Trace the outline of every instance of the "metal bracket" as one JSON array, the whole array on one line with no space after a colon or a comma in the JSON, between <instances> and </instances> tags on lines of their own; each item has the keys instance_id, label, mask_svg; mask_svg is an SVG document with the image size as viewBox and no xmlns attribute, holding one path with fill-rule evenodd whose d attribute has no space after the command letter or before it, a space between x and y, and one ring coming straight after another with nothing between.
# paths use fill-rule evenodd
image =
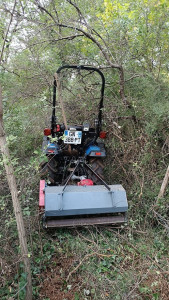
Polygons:
<instances>
[{"instance_id":1,"label":"metal bracket","mask_svg":"<svg viewBox=\"0 0 169 300\"><path fill-rule=\"evenodd\" d=\"M111 191L111 189L103 179L88 165L84 162L84 159L80 158L78 161L77 159L77 163L74 169L69 176L63 188L61 193L59 194L60 206L60 210L63 210L63 196L65 189L67 186L69 181L74 174L80 164L83 164L84 167L92 172L103 184L108 190L111 194L112 200L112 205L113 203L113 191Z\"/></svg>"},{"instance_id":2,"label":"metal bracket","mask_svg":"<svg viewBox=\"0 0 169 300\"><path fill-rule=\"evenodd\" d=\"M78 159L76 167L74 169L70 175L69 176L62 190L62 194L63 193L69 181L75 172L80 163L80 159L79 161Z\"/></svg>"},{"instance_id":3,"label":"metal bracket","mask_svg":"<svg viewBox=\"0 0 169 300\"><path fill-rule=\"evenodd\" d=\"M59 210L63 210L63 190L62 192L58 194L59 206Z\"/></svg>"},{"instance_id":4,"label":"metal bracket","mask_svg":"<svg viewBox=\"0 0 169 300\"><path fill-rule=\"evenodd\" d=\"M103 179L93 170L90 166L85 163L84 162L85 167L91 171L104 185L110 192L111 190L111 189Z\"/></svg>"},{"instance_id":5,"label":"metal bracket","mask_svg":"<svg viewBox=\"0 0 169 300\"><path fill-rule=\"evenodd\" d=\"M84 167L92 172L103 184L111 193L111 189L108 185L94 170L88 165L84 162L84 158L82 161L82 159L78 159L80 160L77 160L77 164L72 172L69 176L63 188L62 193L63 193L69 181L74 174L80 164L83 164Z\"/></svg>"}]
</instances>

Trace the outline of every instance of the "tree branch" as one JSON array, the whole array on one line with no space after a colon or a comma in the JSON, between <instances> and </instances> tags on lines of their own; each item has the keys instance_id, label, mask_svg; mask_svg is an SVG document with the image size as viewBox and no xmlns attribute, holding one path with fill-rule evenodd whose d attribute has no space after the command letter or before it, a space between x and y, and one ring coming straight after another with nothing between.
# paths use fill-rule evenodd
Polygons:
<instances>
[{"instance_id":1,"label":"tree branch","mask_svg":"<svg viewBox=\"0 0 169 300\"><path fill-rule=\"evenodd\" d=\"M92 41L100 50L105 59L111 68L115 68L119 70L119 74L120 80L119 79L120 89L120 95L123 102L125 106L129 107L127 108L132 108L131 104L127 101L125 94L124 86L125 84L124 71L123 66L112 62L107 52L98 41L92 34L79 27L67 24L64 24L57 21L54 17L46 8L42 6L38 0L35 0L35 3L42 12L43 10L46 14L50 16L50 18L54 21L55 25L61 28L67 28L72 29L76 31L81 32L84 36ZM67 0L70 4L74 6L78 13L79 16L79 14L84 18L80 10L75 3L74 4L71 0ZM88 29L88 24L86 26Z\"/></svg>"},{"instance_id":2,"label":"tree branch","mask_svg":"<svg viewBox=\"0 0 169 300\"><path fill-rule=\"evenodd\" d=\"M10 70L5 66L1 64L1 67L9 73L13 74L19 77L20 77L20 75L14 71L12 70Z\"/></svg>"},{"instance_id":3,"label":"tree branch","mask_svg":"<svg viewBox=\"0 0 169 300\"><path fill-rule=\"evenodd\" d=\"M31 44L31 46L33 46L44 43L49 42L56 42L64 40L72 40L78 37L80 37L84 35L82 34L78 34L74 35L63 37L56 39L52 39L46 40Z\"/></svg>"},{"instance_id":4,"label":"tree branch","mask_svg":"<svg viewBox=\"0 0 169 300\"><path fill-rule=\"evenodd\" d=\"M116 64L112 63L110 59L108 54L107 54L105 50L101 45L92 35L81 28L74 26L66 24L60 23L56 20L55 19L51 13L44 7L38 2L40 1L35 0L35 3L37 3L38 8L42 11L46 12L54 22L56 25L57 26L64 28L66 28L73 29L73 30L81 32L85 36L89 39L95 43L102 53L106 60L112 68L116 68L120 70L121 68L122 67L118 64Z\"/></svg>"},{"instance_id":5,"label":"tree branch","mask_svg":"<svg viewBox=\"0 0 169 300\"><path fill-rule=\"evenodd\" d=\"M130 78L125 80L125 83L135 78L140 77L143 75L136 74L130 77Z\"/></svg>"},{"instance_id":6,"label":"tree branch","mask_svg":"<svg viewBox=\"0 0 169 300\"><path fill-rule=\"evenodd\" d=\"M16 5L17 0L15 0L12 11L10 18L10 20L7 28L6 33L4 37L1 51L0 56L0 65L1 65L3 54L6 42L6 41L10 28L13 18L13 16Z\"/></svg>"},{"instance_id":7,"label":"tree branch","mask_svg":"<svg viewBox=\"0 0 169 300\"><path fill-rule=\"evenodd\" d=\"M81 25L84 25L85 23L86 28L91 30L91 32L92 32L101 39L105 46L108 50L112 58L114 59L112 55L109 50L109 48L102 36L94 29L88 24L84 16L79 8L75 3L70 0L67 0L67 2L69 2L76 10L77 11L79 16L81 20L80 19L80 22L83 18L84 24Z\"/></svg>"}]
</instances>

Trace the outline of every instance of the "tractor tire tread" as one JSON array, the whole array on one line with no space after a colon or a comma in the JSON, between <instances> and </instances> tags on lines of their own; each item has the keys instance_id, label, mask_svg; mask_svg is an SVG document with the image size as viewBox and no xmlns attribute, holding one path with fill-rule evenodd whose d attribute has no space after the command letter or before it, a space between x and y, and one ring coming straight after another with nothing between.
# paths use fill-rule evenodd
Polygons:
<instances>
[{"instance_id":1,"label":"tractor tire tread","mask_svg":"<svg viewBox=\"0 0 169 300\"><path fill-rule=\"evenodd\" d=\"M91 158L93 159L89 159L89 163L91 166L91 167L95 173L96 172L104 181L104 173L103 175L104 166L102 162L103 161L99 161L101 160L97 158ZM95 184L102 184L101 180L100 180L91 172L89 172L89 175L91 179L92 179Z\"/></svg>"}]
</instances>

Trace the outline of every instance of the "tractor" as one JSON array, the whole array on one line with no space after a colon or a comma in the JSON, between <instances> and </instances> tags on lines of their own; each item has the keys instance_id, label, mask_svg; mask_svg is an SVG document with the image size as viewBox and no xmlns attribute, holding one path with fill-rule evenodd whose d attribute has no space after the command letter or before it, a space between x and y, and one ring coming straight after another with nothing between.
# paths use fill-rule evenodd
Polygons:
<instances>
[{"instance_id":1,"label":"tractor","mask_svg":"<svg viewBox=\"0 0 169 300\"><path fill-rule=\"evenodd\" d=\"M43 215L43 224L44 228L48 228L91 225L106 224L122 224L126 222L128 206L125 189L120 185L109 185L104 181L103 170L104 167L103 160L106 156L106 151L104 141L107 132L102 130L102 120L105 80L103 73L98 69L94 67L81 65L82 66L66 65L60 67L57 71L54 77L53 90L53 107L51 121L51 128L44 128L44 134L42 148L43 153L46 155L48 161L41 165L41 176L48 175L48 180L40 179L39 202L39 207ZM78 72L83 71L96 72L100 75L101 81L101 93L98 114L91 127L90 122L81 120L81 124L68 125L66 119L64 105L60 90L61 90L59 76L63 69L73 69ZM64 122L59 124L56 114L56 96L57 88L60 99L60 103Z\"/></svg>"}]
</instances>

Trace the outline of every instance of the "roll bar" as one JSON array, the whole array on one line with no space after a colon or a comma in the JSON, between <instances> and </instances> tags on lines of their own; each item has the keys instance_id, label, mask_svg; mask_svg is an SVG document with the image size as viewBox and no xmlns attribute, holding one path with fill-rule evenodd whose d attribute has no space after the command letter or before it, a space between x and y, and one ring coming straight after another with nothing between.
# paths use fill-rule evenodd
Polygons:
<instances>
[{"instance_id":1,"label":"roll bar","mask_svg":"<svg viewBox=\"0 0 169 300\"><path fill-rule=\"evenodd\" d=\"M101 89L101 96L99 106L98 121L97 132L99 135L99 133L101 129L102 121L102 117L103 101L104 97L105 79L103 74L98 68L92 67L90 67L82 65L79 66L75 65L66 65L59 67L56 73L58 74L64 69L74 69L79 70L96 71L101 77L102 82ZM52 121L52 129L55 122L55 115L56 97L56 89L57 87L56 80L54 77L53 90L53 104Z\"/></svg>"}]
</instances>

